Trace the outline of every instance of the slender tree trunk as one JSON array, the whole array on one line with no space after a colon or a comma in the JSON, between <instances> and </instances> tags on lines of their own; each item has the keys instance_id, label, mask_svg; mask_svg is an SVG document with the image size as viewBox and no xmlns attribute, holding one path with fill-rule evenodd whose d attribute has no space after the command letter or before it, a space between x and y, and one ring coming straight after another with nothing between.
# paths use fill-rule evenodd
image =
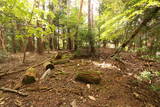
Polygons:
<instances>
[{"instance_id":1,"label":"slender tree trunk","mask_svg":"<svg viewBox=\"0 0 160 107\"><path fill-rule=\"evenodd\" d=\"M24 51L23 46L24 48L23 44L24 46L22 39L18 40L20 42L18 42L20 46L20 52L23 52Z\"/></svg>"},{"instance_id":2,"label":"slender tree trunk","mask_svg":"<svg viewBox=\"0 0 160 107\"><path fill-rule=\"evenodd\" d=\"M16 53L16 41L14 32L13 31L12 38L12 47L13 53Z\"/></svg>"},{"instance_id":3,"label":"slender tree trunk","mask_svg":"<svg viewBox=\"0 0 160 107\"><path fill-rule=\"evenodd\" d=\"M6 50L5 41L3 33L3 31L4 30L0 29L0 49Z\"/></svg>"},{"instance_id":4,"label":"slender tree trunk","mask_svg":"<svg viewBox=\"0 0 160 107\"><path fill-rule=\"evenodd\" d=\"M76 29L75 37L74 44L74 50L76 51L78 47L78 41L77 41L79 29L79 23L81 18L83 5L83 0L81 0L80 3L80 10L78 16L78 23Z\"/></svg>"},{"instance_id":5,"label":"slender tree trunk","mask_svg":"<svg viewBox=\"0 0 160 107\"><path fill-rule=\"evenodd\" d=\"M38 38L37 39L37 51L40 55L41 53L42 55L44 48L43 42L41 37L40 37ZM37 27L42 27L39 22L39 20L37 20ZM38 2L37 0L37 5L38 3L37 8L39 8L40 4L39 0ZM44 15L40 16L43 17L43 16ZM41 36L42 36L42 35L41 34Z\"/></svg>"},{"instance_id":6,"label":"slender tree trunk","mask_svg":"<svg viewBox=\"0 0 160 107\"><path fill-rule=\"evenodd\" d=\"M68 27L67 31L68 35L68 46L67 46L69 50L72 50L72 42L71 38L69 34L70 34L70 29Z\"/></svg>"},{"instance_id":7,"label":"slender tree trunk","mask_svg":"<svg viewBox=\"0 0 160 107\"><path fill-rule=\"evenodd\" d=\"M50 50L53 50L53 39L50 34L49 41L49 46Z\"/></svg>"},{"instance_id":8,"label":"slender tree trunk","mask_svg":"<svg viewBox=\"0 0 160 107\"><path fill-rule=\"evenodd\" d=\"M53 46L54 50L56 50L58 49L57 46L58 48L57 43L58 45L57 40L57 35L56 31L54 31L53 42Z\"/></svg>"},{"instance_id":9,"label":"slender tree trunk","mask_svg":"<svg viewBox=\"0 0 160 107\"><path fill-rule=\"evenodd\" d=\"M43 53L43 49L42 40L41 38L37 38L37 51L40 55L41 54Z\"/></svg>"},{"instance_id":10,"label":"slender tree trunk","mask_svg":"<svg viewBox=\"0 0 160 107\"><path fill-rule=\"evenodd\" d=\"M34 45L33 37L30 37L28 38L27 51L32 52L33 52L35 48Z\"/></svg>"},{"instance_id":11,"label":"slender tree trunk","mask_svg":"<svg viewBox=\"0 0 160 107\"><path fill-rule=\"evenodd\" d=\"M88 0L88 31L89 41L90 49L90 53L91 55L95 54L94 40L93 37L92 32L92 28L91 15L91 0Z\"/></svg>"},{"instance_id":12,"label":"slender tree trunk","mask_svg":"<svg viewBox=\"0 0 160 107\"><path fill-rule=\"evenodd\" d=\"M59 51L60 49L60 40L59 36L60 34L60 30L58 26L58 30L57 41L57 47ZM59 19L58 18L58 20L59 20ZM58 23L59 23L59 22L58 21Z\"/></svg>"}]
</instances>

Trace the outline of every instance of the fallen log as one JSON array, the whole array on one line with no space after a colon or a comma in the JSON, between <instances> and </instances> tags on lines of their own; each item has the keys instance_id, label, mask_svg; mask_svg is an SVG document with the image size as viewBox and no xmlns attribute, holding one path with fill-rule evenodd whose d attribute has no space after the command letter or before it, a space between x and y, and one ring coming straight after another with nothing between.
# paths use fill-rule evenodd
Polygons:
<instances>
[{"instance_id":1,"label":"fallen log","mask_svg":"<svg viewBox=\"0 0 160 107\"><path fill-rule=\"evenodd\" d=\"M24 75L23 79L22 80L22 84L30 84L36 82L36 77L37 73L35 69L33 68L29 68Z\"/></svg>"},{"instance_id":2,"label":"fallen log","mask_svg":"<svg viewBox=\"0 0 160 107\"><path fill-rule=\"evenodd\" d=\"M52 69L50 70L54 69L54 64L49 61L47 63L46 61L43 65L45 68L45 70Z\"/></svg>"},{"instance_id":3,"label":"fallen log","mask_svg":"<svg viewBox=\"0 0 160 107\"><path fill-rule=\"evenodd\" d=\"M56 61L58 59L62 59L63 53L61 52L57 52L56 56L55 57Z\"/></svg>"},{"instance_id":4,"label":"fallen log","mask_svg":"<svg viewBox=\"0 0 160 107\"><path fill-rule=\"evenodd\" d=\"M50 62L49 61L43 64L43 66L44 66L46 71L44 73L41 77L40 80L44 79L45 77L46 79L46 76L51 74L51 70L54 69L54 65Z\"/></svg>"},{"instance_id":5,"label":"fallen log","mask_svg":"<svg viewBox=\"0 0 160 107\"><path fill-rule=\"evenodd\" d=\"M101 80L101 72L95 71L86 71L84 72L78 72L76 76L75 80L78 81L86 83L95 84L99 84Z\"/></svg>"},{"instance_id":6,"label":"fallen log","mask_svg":"<svg viewBox=\"0 0 160 107\"><path fill-rule=\"evenodd\" d=\"M16 73L22 72L25 71L30 68L34 68L43 64L46 62L50 61L53 62L54 65L62 64L66 64L65 63L69 62L69 59L62 59L55 61L52 60L52 58L48 58L50 59L45 60L38 64L28 67L21 69L17 71L10 72L10 71L0 74L0 78L4 76L9 75ZM11 71L12 71L12 70L11 69Z\"/></svg>"},{"instance_id":7,"label":"fallen log","mask_svg":"<svg viewBox=\"0 0 160 107\"><path fill-rule=\"evenodd\" d=\"M22 96L26 96L25 97L29 95L26 93L24 93L20 91L8 88L1 87L0 90L5 92L9 92L16 93Z\"/></svg>"},{"instance_id":8,"label":"fallen log","mask_svg":"<svg viewBox=\"0 0 160 107\"><path fill-rule=\"evenodd\" d=\"M0 74L0 77L7 76L5 75L10 75L16 73L22 72L25 71L30 68L34 68L43 64L46 62L51 60L53 58L49 58L49 59L43 61L38 64L36 64L32 66L21 69L16 71L11 72L9 72L13 70L10 70L10 71Z\"/></svg>"},{"instance_id":9,"label":"fallen log","mask_svg":"<svg viewBox=\"0 0 160 107\"><path fill-rule=\"evenodd\" d=\"M52 61L52 62L54 65L63 64L70 62L70 60L68 59L60 59L62 60Z\"/></svg>"},{"instance_id":10,"label":"fallen log","mask_svg":"<svg viewBox=\"0 0 160 107\"><path fill-rule=\"evenodd\" d=\"M45 79L43 78L47 78L45 77L51 74L51 69L48 69L48 71L47 69L41 77L40 80Z\"/></svg>"}]
</instances>

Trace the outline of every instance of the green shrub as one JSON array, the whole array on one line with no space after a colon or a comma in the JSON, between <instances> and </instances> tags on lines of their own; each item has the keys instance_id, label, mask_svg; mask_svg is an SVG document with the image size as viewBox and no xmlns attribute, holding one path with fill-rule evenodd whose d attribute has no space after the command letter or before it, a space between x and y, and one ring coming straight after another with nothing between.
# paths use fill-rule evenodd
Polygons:
<instances>
[{"instance_id":1,"label":"green shrub","mask_svg":"<svg viewBox=\"0 0 160 107\"><path fill-rule=\"evenodd\" d=\"M150 88L154 91L160 91L160 87L155 85L151 85Z\"/></svg>"},{"instance_id":2,"label":"green shrub","mask_svg":"<svg viewBox=\"0 0 160 107\"><path fill-rule=\"evenodd\" d=\"M151 80L152 76L151 72L147 71L144 71L140 73L140 76L142 80Z\"/></svg>"}]
</instances>

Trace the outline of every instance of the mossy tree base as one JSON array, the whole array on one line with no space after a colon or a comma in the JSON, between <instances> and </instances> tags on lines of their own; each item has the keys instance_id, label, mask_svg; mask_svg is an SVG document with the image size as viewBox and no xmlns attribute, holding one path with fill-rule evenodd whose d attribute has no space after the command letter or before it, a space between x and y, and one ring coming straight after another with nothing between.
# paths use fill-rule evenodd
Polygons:
<instances>
[{"instance_id":1,"label":"mossy tree base","mask_svg":"<svg viewBox=\"0 0 160 107\"><path fill-rule=\"evenodd\" d=\"M83 72L78 72L76 77L75 80L78 81L86 83L95 84L99 84L102 78L101 77L101 72L97 71L87 71Z\"/></svg>"}]
</instances>

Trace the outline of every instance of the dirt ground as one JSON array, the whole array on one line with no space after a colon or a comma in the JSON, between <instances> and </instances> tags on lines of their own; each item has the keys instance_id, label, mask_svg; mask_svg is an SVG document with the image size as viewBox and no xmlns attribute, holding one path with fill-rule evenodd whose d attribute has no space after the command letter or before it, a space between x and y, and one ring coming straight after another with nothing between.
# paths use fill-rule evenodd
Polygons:
<instances>
[{"instance_id":1,"label":"dirt ground","mask_svg":"<svg viewBox=\"0 0 160 107\"><path fill-rule=\"evenodd\" d=\"M114 51L111 49L100 49L100 57L90 58L78 58L70 60L70 62L65 64L55 65L56 69L52 70L52 74L46 80L42 81L37 80L35 83L27 85L23 85L19 90L28 94L26 98L15 93L5 92L0 91L0 107L76 107L75 104L78 107L160 107L160 93L154 91L150 88L148 83L138 81L134 76L138 74L146 69L160 70L160 63L154 62L149 62L139 59L136 55L129 53L123 53L120 55L124 62L117 60L110 59L110 58L106 59L106 57ZM6 72L17 71L24 68L34 65L43 61L47 58L51 57L55 53L53 52L50 53L44 53L43 55L39 55L31 53L27 54L27 60L25 64L21 64L22 57L21 53L14 55L13 54L11 59L5 62L0 64L0 74ZM74 79L78 71L89 71L87 70L98 71L102 71L102 80L100 84L87 84L79 82ZM13 89L17 84L21 82L23 75L25 71L17 73L0 77L0 87L4 87ZM38 73L38 80L45 71L43 66L39 66L36 69Z\"/></svg>"}]
</instances>

